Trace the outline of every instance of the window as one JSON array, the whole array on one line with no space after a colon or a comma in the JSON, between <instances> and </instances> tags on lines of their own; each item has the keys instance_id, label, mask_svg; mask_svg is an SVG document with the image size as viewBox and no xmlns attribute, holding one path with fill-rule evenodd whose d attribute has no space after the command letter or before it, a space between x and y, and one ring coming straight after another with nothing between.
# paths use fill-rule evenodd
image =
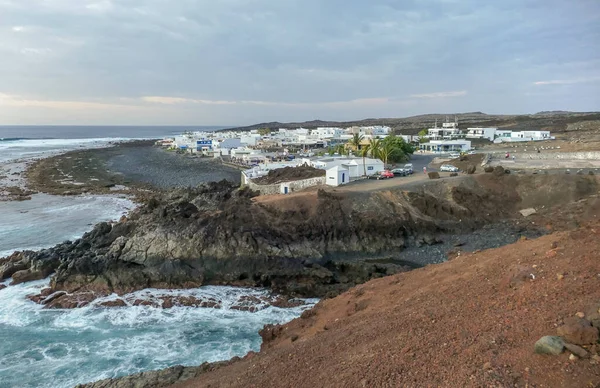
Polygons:
<instances>
[{"instance_id":1,"label":"window","mask_svg":"<svg viewBox=\"0 0 600 388\"><path fill-rule=\"evenodd\" d=\"M372 170L375 168L372 166L370 166L366 169L368 170Z\"/></svg>"}]
</instances>

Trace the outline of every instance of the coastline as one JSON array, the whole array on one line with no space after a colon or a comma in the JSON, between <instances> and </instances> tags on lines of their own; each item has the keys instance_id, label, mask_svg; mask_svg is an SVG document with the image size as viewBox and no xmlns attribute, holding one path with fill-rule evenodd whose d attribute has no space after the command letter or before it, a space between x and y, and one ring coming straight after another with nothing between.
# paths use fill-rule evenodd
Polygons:
<instances>
[{"instance_id":1,"label":"coastline","mask_svg":"<svg viewBox=\"0 0 600 388\"><path fill-rule=\"evenodd\" d=\"M534 238L546 233L532 222L516 221L520 201L536 207L545 205L544 198L530 192L529 179L535 179L545 187L556 187L557 176L526 177L486 174L375 191L346 193L323 189L290 196L279 196L268 202L257 201L256 194L230 183L211 183L193 188L168 189L170 180L155 172L162 170L152 167L143 171L128 169L127 174L140 174L135 181L126 181L131 175L117 175L118 167L133 165L117 150L78 151L57 157L50 162L37 164L69 177L73 182L50 181L47 186L65 194L65 187L81 187L89 191L110 189L106 184L126 183L128 192L138 191L144 198L142 206L118 222L100 224L80 239L37 252L24 252L0 261L0 278L12 277L15 284L54 275L49 287L31 298L46 308L81 308L111 294L120 295L152 287L163 289L185 289L207 285L227 285L239 287L262 287L289 297L333 297L369 280L408 271L405 257L422 258L421 266L440 262L439 257L454 259L470 252L511 243L519 239ZM565 199L585 196L598 190L595 177L574 176L565 177L573 182L565 188ZM197 160L156 150L165 156L194 167L173 178L186 184L189 174L197 175L198 163L215 163L214 160ZM162 376L193 376L214 368L209 363L196 368L184 369L176 368L166 372L149 372L143 375L152 379ZM533 219L537 225L548 225L549 210ZM88 175L90 170L108 165L113 171L102 171L107 175ZM278 335L272 327L260 331L265 340ZM119 148L140 151L134 154L147 157L142 147ZM190 307L212 307L192 300ZM109 308L123 306L123 301L104 305ZM70 169L62 169L61 161L66 162ZM153 181L164 185L149 185ZM244 360L255 356L251 352ZM577 186L577 192L568 191Z\"/></svg>"}]
</instances>

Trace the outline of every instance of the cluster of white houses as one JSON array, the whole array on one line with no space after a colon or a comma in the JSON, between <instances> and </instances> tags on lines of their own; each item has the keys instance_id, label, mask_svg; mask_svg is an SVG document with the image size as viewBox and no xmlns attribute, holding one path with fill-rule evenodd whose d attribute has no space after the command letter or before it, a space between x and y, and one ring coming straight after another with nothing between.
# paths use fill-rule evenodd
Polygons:
<instances>
[{"instance_id":1,"label":"cluster of white houses","mask_svg":"<svg viewBox=\"0 0 600 388\"><path fill-rule=\"evenodd\" d=\"M243 180L249 180L266 175L270 170L286 167L304 165L326 170L326 183L336 186L347 183L359 177L374 174L384 169L384 163L377 159L337 155L327 157L315 158L312 150L348 143L354 134L361 134L365 142L374 138L385 139L391 132L391 128L384 126L364 126L351 128L321 127L314 129L299 128L295 129L282 129L272 132L263 132L258 130L246 131L187 132L173 138L161 140L157 143L167 147L217 157L226 157L240 164L246 165L250 168L243 173ZM518 132L496 128L468 128L466 133L460 130L456 118L454 122L445 121L440 127L429 128L425 137L400 135L405 141L416 144L421 151L434 153L463 152L471 149L471 139L485 139L495 142L533 141L554 139L548 131L522 131ZM289 151L293 148L301 151L292 156Z\"/></svg>"}]
</instances>

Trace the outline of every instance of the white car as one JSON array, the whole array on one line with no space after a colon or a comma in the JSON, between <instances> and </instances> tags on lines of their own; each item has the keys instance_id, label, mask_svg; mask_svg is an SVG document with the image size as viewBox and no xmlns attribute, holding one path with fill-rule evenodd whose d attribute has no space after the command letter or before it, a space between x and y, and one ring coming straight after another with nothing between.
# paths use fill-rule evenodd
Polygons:
<instances>
[{"instance_id":1,"label":"white car","mask_svg":"<svg viewBox=\"0 0 600 388\"><path fill-rule=\"evenodd\" d=\"M448 156L450 156L450 158L455 159L460 157L460 154L458 153L452 153Z\"/></svg>"},{"instance_id":2,"label":"white car","mask_svg":"<svg viewBox=\"0 0 600 388\"><path fill-rule=\"evenodd\" d=\"M472 155L476 154L476 151L474 150L472 150L468 152L468 155Z\"/></svg>"},{"instance_id":3,"label":"white car","mask_svg":"<svg viewBox=\"0 0 600 388\"><path fill-rule=\"evenodd\" d=\"M445 164L440 167L440 171L443 172L458 172L459 170L458 168L452 165Z\"/></svg>"}]
</instances>

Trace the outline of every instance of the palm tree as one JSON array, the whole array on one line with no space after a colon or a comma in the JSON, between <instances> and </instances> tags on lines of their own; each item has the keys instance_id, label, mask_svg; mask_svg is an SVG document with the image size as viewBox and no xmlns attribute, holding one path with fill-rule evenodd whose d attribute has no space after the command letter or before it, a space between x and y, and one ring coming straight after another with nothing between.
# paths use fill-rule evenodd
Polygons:
<instances>
[{"instance_id":1,"label":"palm tree","mask_svg":"<svg viewBox=\"0 0 600 388\"><path fill-rule=\"evenodd\" d=\"M397 149L390 143L385 143L381 148L379 152L380 155L384 162L384 166L388 164L389 157L390 158L393 154L393 153L397 151Z\"/></svg>"},{"instance_id":2,"label":"palm tree","mask_svg":"<svg viewBox=\"0 0 600 388\"><path fill-rule=\"evenodd\" d=\"M359 151L361 148L361 144L364 138L364 136L360 134L353 134L353 137L350 139L349 144L349 145L353 147L355 151Z\"/></svg>"},{"instance_id":3,"label":"palm tree","mask_svg":"<svg viewBox=\"0 0 600 388\"><path fill-rule=\"evenodd\" d=\"M377 139L370 139L370 143L368 147L370 156L373 158L380 158L381 148L382 150L382 144L381 140Z\"/></svg>"},{"instance_id":4,"label":"palm tree","mask_svg":"<svg viewBox=\"0 0 600 388\"><path fill-rule=\"evenodd\" d=\"M367 155L369 151L370 146L369 145L362 147L361 154L363 159L364 175L365 176L367 175L366 168L366 164L365 160Z\"/></svg>"},{"instance_id":5,"label":"palm tree","mask_svg":"<svg viewBox=\"0 0 600 388\"><path fill-rule=\"evenodd\" d=\"M336 147L335 152L339 154L340 155L344 155L345 151L345 148L343 144L341 144Z\"/></svg>"}]
</instances>

